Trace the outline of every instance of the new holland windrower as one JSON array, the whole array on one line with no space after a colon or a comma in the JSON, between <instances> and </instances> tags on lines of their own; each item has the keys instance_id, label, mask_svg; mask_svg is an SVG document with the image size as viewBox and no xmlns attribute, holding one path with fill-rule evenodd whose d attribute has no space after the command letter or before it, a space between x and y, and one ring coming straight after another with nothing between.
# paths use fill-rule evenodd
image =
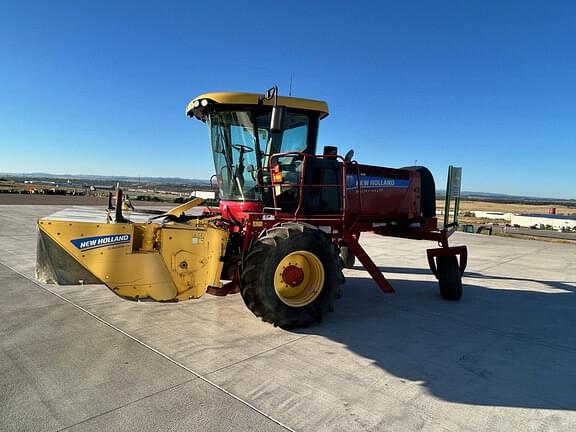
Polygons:
<instances>
[{"instance_id":1,"label":"new holland windrower","mask_svg":"<svg viewBox=\"0 0 576 432\"><path fill-rule=\"evenodd\" d=\"M328 114L328 105L321 101L279 96L275 87L262 94L222 92L204 94L192 100L185 111L187 115L206 124L209 131L215 170L214 177L220 199L218 208L207 208L198 216L191 215L189 210L200 205L202 200L194 200L160 215L123 211L120 192L114 209L68 209L38 220L39 235L37 275L40 280L62 284L102 283L124 298L176 301L200 297L207 292L218 294L239 292L248 308L263 320L286 328L303 326L320 321L324 312L331 310L344 282L343 267L352 267L357 259L383 291L391 294L394 290L358 241L362 232L372 232L380 235L438 242L438 247L426 251L431 272L438 278L442 299L458 301L462 294L462 277L467 261L466 246L450 247L447 241L457 225L461 170L450 166L444 220L440 225L436 216L436 187L430 171L424 167L389 168L362 164L355 160L352 151L340 157L337 147L327 146L318 154L317 139L319 124Z\"/></svg>"}]
</instances>

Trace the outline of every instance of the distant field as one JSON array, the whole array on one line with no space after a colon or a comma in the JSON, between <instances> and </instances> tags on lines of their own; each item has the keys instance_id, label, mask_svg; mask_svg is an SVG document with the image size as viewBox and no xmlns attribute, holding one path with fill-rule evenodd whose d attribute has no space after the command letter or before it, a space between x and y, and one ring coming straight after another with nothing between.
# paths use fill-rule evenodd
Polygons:
<instances>
[{"instance_id":1,"label":"distant field","mask_svg":"<svg viewBox=\"0 0 576 432\"><path fill-rule=\"evenodd\" d=\"M460 211L463 212L478 210L479 211L490 211L508 213L548 213L549 208L555 207L557 214L576 214L576 208L574 207L559 206L553 205L535 205L519 203L505 203L482 201L461 201L460 206ZM444 200L437 200L437 208L439 209L444 208Z\"/></svg>"},{"instance_id":2,"label":"distant field","mask_svg":"<svg viewBox=\"0 0 576 432\"><path fill-rule=\"evenodd\" d=\"M28 194L9 194L5 193L0 195L0 205L59 205L82 206L90 206L103 207L107 206L108 202L107 198L84 196L58 195ZM132 201L135 207L170 206L173 204L165 202L143 201Z\"/></svg>"}]
</instances>

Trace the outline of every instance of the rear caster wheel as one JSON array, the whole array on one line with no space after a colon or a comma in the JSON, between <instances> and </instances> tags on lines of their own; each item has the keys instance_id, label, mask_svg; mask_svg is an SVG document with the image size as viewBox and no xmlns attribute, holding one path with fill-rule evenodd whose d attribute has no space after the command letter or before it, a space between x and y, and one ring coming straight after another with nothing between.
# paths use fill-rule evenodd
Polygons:
<instances>
[{"instance_id":1,"label":"rear caster wheel","mask_svg":"<svg viewBox=\"0 0 576 432\"><path fill-rule=\"evenodd\" d=\"M456 256L437 256L437 267L440 292L443 299L450 301L458 301L462 296L462 283L460 270Z\"/></svg>"}]
</instances>

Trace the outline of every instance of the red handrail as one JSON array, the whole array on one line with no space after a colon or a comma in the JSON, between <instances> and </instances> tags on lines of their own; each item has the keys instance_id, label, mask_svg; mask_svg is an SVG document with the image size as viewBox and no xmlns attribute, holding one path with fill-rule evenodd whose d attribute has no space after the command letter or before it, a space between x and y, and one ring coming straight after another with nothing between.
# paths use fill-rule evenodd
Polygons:
<instances>
[{"instance_id":1,"label":"red handrail","mask_svg":"<svg viewBox=\"0 0 576 432\"><path fill-rule=\"evenodd\" d=\"M285 152L274 154L270 156L268 169L272 174L275 165L274 161L281 157L287 157L294 156L302 158L302 162L298 186L298 203L293 217L297 220L301 211L303 203L304 188L313 187L339 187L342 191L342 209L340 214L338 215L343 222L346 217L348 208L347 195L347 163L344 158L338 155L334 156L318 155L312 155L301 152ZM305 184L305 177L307 162L309 158L320 159L335 159L341 161L342 178L342 182L338 184ZM274 180L274 175L271 175L271 186L273 190L273 196L274 208L278 210L278 205L275 190L276 185L280 187L289 185L293 187L293 183L279 183ZM359 187L357 182L355 187ZM359 175L359 168L357 168L358 173ZM357 163L353 162L357 167ZM276 214L279 211L275 210Z\"/></svg>"}]
</instances>

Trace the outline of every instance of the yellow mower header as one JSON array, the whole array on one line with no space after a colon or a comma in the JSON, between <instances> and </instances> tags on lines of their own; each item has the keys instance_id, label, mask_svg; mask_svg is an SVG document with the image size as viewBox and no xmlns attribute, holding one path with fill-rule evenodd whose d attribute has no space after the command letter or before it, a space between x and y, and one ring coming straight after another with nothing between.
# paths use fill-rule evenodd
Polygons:
<instances>
[{"instance_id":1,"label":"yellow mower header","mask_svg":"<svg viewBox=\"0 0 576 432\"><path fill-rule=\"evenodd\" d=\"M215 218L199 218L186 216L184 212L201 203L202 199L195 199L158 216L133 212L116 220L111 219L108 211L76 208L59 211L38 221L37 279L49 283L57 283L63 285L89 283L103 283L120 296L135 299L149 298L160 301L175 301L201 297L209 287L221 287L220 277L228 238L228 231L213 224Z\"/></svg>"}]
</instances>

